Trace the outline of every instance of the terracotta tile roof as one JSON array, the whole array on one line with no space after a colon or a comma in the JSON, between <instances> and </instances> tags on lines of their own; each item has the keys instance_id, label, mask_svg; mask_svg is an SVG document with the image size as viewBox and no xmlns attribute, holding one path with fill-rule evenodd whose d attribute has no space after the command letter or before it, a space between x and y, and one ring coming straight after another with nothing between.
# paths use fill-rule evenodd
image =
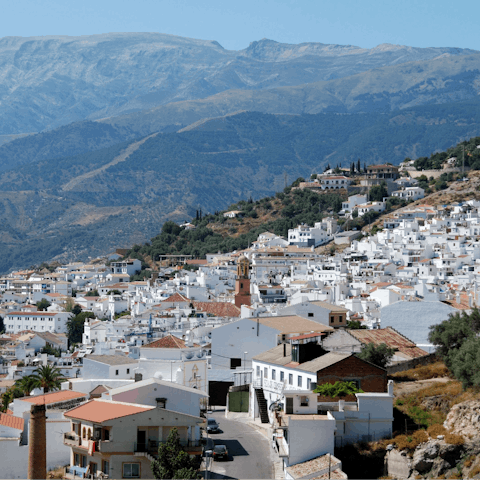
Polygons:
<instances>
[{"instance_id":1,"label":"terracotta tile roof","mask_svg":"<svg viewBox=\"0 0 480 480\"><path fill-rule=\"evenodd\" d=\"M407 357L414 358L424 356L428 354L427 352L416 346L416 344L392 328L388 327L383 329L366 330L362 329L349 330L349 333L364 344L374 343L375 345L379 345L384 342L388 347L393 348L402 353Z\"/></svg>"},{"instance_id":2,"label":"terracotta tile roof","mask_svg":"<svg viewBox=\"0 0 480 480\"><path fill-rule=\"evenodd\" d=\"M20 398L19 400L28 402L33 404L40 405L44 405L62 402L70 400L77 399L84 397L86 398L87 394L70 390L59 390L61 391L51 392L44 394L34 396L24 397Z\"/></svg>"},{"instance_id":3,"label":"terracotta tile roof","mask_svg":"<svg viewBox=\"0 0 480 480\"><path fill-rule=\"evenodd\" d=\"M212 314L219 317L239 317L241 313L241 309L232 303L226 302L199 302L195 301L192 302L194 306L197 311L204 312L208 314Z\"/></svg>"},{"instance_id":4,"label":"terracotta tile roof","mask_svg":"<svg viewBox=\"0 0 480 480\"><path fill-rule=\"evenodd\" d=\"M23 431L24 427L24 419L7 413L0 413L0 425L16 429L21 430Z\"/></svg>"},{"instance_id":5,"label":"terracotta tile roof","mask_svg":"<svg viewBox=\"0 0 480 480\"><path fill-rule=\"evenodd\" d=\"M190 299L178 293L175 293L163 301L162 303L167 302L173 303L176 302L176 303L181 302L190 302Z\"/></svg>"},{"instance_id":6,"label":"terracotta tile roof","mask_svg":"<svg viewBox=\"0 0 480 480\"><path fill-rule=\"evenodd\" d=\"M64 417L99 423L118 418L133 415L155 409L155 407L149 406L143 406L132 404L119 402L96 400L91 400L86 403L70 410L64 413Z\"/></svg>"},{"instance_id":7,"label":"terracotta tile roof","mask_svg":"<svg viewBox=\"0 0 480 480\"><path fill-rule=\"evenodd\" d=\"M6 315L9 316L13 315L18 316L55 316L59 313L58 312L52 313L43 311L41 312L26 312L17 311L13 312L10 312Z\"/></svg>"},{"instance_id":8,"label":"terracotta tile roof","mask_svg":"<svg viewBox=\"0 0 480 480\"><path fill-rule=\"evenodd\" d=\"M11 415L13 415L13 411L9 409L7 409L5 413Z\"/></svg>"},{"instance_id":9,"label":"terracotta tile roof","mask_svg":"<svg viewBox=\"0 0 480 480\"><path fill-rule=\"evenodd\" d=\"M186 344L184 340L170 334L160 339L143 346L142 348L172 348L183 349L190 348ZM194 347L198 347L200 346L194 343Z\"/></svg>"}]
</instances>

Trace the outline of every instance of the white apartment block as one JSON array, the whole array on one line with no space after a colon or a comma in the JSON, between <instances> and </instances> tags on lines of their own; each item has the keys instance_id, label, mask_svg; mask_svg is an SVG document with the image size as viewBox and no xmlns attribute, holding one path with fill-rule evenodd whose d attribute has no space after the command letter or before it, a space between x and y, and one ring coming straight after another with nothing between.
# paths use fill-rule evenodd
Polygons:
<instances>
[{"instance_id":1,"label":"white apartment block","mask_svg":"<svg viewBox=\"0 0 480 480\"><path fill-rule=\"evenodd\" d=\"M392 192L392 196L403 199L404 200L416 200L424 198L425 194L425 190L419 187L408 187L404 189Z\"/></svg>"},{"instance_id":2,"label":"white apartment block","mask_svg":"<svg viewBox=\"0 0 480 480\"><path fill-rule=\"evenodd\" d=\"M26 330L31 330L40 332L67 333L67 322L72 314L67 312L47 312L43 311L37 312L27 312L15 311L5 315L4 320L5 328L8 333L14 333Z\"/></svg>"}]
</instances>

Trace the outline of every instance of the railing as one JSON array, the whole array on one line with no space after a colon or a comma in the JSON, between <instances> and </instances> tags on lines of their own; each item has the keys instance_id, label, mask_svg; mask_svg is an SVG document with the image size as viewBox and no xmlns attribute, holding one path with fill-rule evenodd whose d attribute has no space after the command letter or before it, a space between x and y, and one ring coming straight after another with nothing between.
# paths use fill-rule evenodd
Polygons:
<instances>
[{"instance_id":1,"label":"railing","mask_svg":"<svg viewBox=\"0 0 480 480\"><path fill-rule=\"evenodd\" d=\"M158 447L162 444L166 444L166 441L154 441L150 440L147 442L134 442L134 453L148 453L152 454L152 453L156 455L158 451ZM186 440L180 440L180 445L184 447L198 447L202 446L201 440L193 440L190 439Z\"/></svg>"},{"instance_id":2,"label":"railing","mask_svg":"<svg viewBox=\"0 0 480 480\"><path fill-rule=\"evenodd\" d=\"M67 478L67 475L72 478L87 478L87 467L73 466L65 467L65 475Z\"/></svg>"},{"instance_id":3,"label":"railing","mask_svg":"<svg viewBox=\"0 0 480 480\"><path fill-rule=\"evenodd\" d=\"M76 434L72 432L65 432L63 441L65 445L74 446L79 446L80 444L80 437Z\"/></svg>"}]
</instances>

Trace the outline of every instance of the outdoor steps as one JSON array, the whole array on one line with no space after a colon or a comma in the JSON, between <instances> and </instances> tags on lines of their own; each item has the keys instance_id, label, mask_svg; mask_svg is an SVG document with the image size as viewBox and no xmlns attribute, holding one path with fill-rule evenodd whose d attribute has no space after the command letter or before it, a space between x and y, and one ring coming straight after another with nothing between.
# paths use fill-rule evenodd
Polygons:
<instances>
[{"instance_id":1,"label":"outdoor steps","mask_svg":"<svg viewBox=\"0 0 480 480\"><path fill-rule=\"evenodd\" d=\"M263 388L255 388L255 392L257 400L259 407L260 416L262 424L263 423L269 423L269 418L268 414L267 403L264 395Z\"/></svg>"}]
</instances>

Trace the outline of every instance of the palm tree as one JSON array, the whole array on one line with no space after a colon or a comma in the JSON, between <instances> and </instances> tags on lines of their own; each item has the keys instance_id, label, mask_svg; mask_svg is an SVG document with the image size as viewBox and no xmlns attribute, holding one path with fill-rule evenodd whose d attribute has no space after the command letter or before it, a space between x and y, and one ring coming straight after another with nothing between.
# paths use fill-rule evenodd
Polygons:
<instances>
[{"instance_id":1,"label":"palm tree","mask_svg":"<svg viewBox=\"0 0 480 480\"><path fill-rule=\"evenodd\" d=\"M32 375L30 375L22 378L15 383L15 388L25 396L30 396L31 391L35 388L36 388L37 382L36 378Z\"/></svg>"},{"instance_id":2,"label":"palm tree","mask_svg":"<svg viewBox=\"0 0 480 480\"><path fill-rule=\"evenodd\" d=\"M7 410L9 405L14 399L14 394L13 389L10 388L5 392L0 397L2 401L0 405L0 412L5 413Z\"/></svg>"},{"instance_id":3,"label":"palm tree","mask_svg":"<svg viewBox=\"0 0 480 480\"><path fill-rule=\"evenodd\" d=\"M33 372L33 376L35 380L35 386L39 388L43 388L45 393L52 391L59 390L61 387L61 383L67 379L63 376L58 368L48 365L39 367Z\"/></svg>"}]
</instances>

